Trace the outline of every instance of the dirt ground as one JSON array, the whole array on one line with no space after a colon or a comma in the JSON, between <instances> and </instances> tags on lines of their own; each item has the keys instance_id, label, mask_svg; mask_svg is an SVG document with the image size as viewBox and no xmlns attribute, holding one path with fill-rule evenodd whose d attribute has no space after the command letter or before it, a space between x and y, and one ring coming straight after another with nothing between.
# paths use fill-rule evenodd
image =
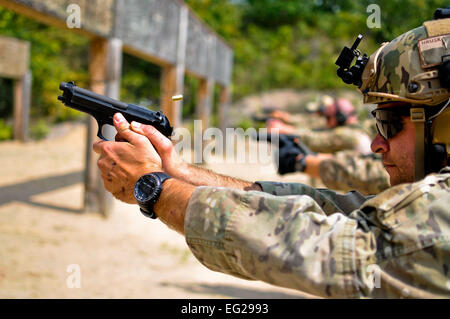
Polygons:
<instances>
[{"instance_id":1,"label":"dirt ground","mask_svg":"<svg viewBox=\"0 0 450 319\"><path fill-rule=\"evenodd\" d=\"M309 296L296 291L277 287L261 282L243 280L209 270L199 263L191 253L182 237L159 222L143 217L136 206L114 201L114 211L108 219L96 214L82 213L83 179L86 133L84 124L66 124L56 129L46 140L26 143L12 142L0 142L0 298L208 298L304 298ZM283 178L278 177L273 167L261 169L255 165L245 164L228 165L219 163L208 166L217 171L246 179L277 180L298 180L305 177L296 174ZM79 274L79 287L73 287L74 274Z\"/></svg>"}]
</instances>

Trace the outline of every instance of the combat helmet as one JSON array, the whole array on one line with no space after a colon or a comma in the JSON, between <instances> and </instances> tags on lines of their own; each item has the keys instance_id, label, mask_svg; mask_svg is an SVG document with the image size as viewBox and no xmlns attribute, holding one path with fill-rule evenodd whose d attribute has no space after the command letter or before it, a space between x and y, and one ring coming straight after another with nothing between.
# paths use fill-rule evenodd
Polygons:
<instances>
[{"instance_id":1,"label":"combat helmet","mask_svg":"<svg viewBox=\"0 0 450 319\"><path fill-rule=\"evenodd\" d=\"M406 102L410 110L410 115L416 129L415 153L415 179L419 180L427 173L434 172L449 164L450 154L450 80L450 11L446 8L435 12L435 20L424 22L422 26L409 31L399 36L390 42L385 43L369 57L360 53L356 48L362 38L360 34L350 50L346 46L336 62L339 67L338 74L346 83L357 85L363 95L364 103L377 104L391 102ZM448 18L436 19L438 11L447 10ZM357 58L355 65L350 67L350 54Z\"/></svg>"}]
</instances>

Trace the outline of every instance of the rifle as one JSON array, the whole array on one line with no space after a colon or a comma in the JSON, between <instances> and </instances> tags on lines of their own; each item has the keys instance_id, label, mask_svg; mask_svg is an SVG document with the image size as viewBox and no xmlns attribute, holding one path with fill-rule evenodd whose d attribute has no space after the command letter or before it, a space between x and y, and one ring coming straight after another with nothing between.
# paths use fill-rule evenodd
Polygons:
<instances>
[{"instance_id":1,"label":"rifle","mask_svg":"<svg viewBox=\"0 0 450 319\"><path fill-rule=\"evenodd\" d=\"M144 124L148 124L153 126L164 135L169 138L172 134L173 130L166 116L161 111L153 111L137 105L129 104L98 94L76 86L73 82L61 82L59 88L63 91L63 95L57 97L61 102L67 106L86 113L94 117L98 124L98 131L97 136L103 140L107 140L102 134L102 127L107 124L113 126L113 118L114 114L120 112L128 122L135 121Z\"/></svg>"}]
</instances>

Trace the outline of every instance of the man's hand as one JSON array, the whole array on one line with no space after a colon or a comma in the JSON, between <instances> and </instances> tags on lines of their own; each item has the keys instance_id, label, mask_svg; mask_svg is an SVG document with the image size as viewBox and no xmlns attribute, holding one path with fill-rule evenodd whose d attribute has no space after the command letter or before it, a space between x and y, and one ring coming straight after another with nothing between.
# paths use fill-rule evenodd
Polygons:
<instances>
[{"instance_id":1,"label":"man's hand","mask_svg":"<svg viewBox=\"0 0 450 319\"><path fill-rule=\"evenodd\" d=\"M291 115L287 112L279 110L274 110L276 111L271 112L269 116L271 118L277 119L282 121L286 123L287 124L291 124L292 122Z\"/></svg>"},{"instance_id":2,"label":"man's hand","mask_svg":"<svg viewBox=\"0 0 450 319\"><path fill-rule=\"evenodd\" d=\"M267 129L269 133L273 133L277 132L280 134L284 134L293 135L298 134L298 133L297 129L293 126L292 125L286 124L281 120L275 118L271 118L266 121Z\"/></svg>"},{"instance_id":3,"label":"man's hand","mask_svg":"<svg viewBox=\"0 0 450 319\"><path fill-rule=\"evenodd\" d=\"M101 176L106 190L110 192L119 200L132 204L136 203L133 192L135 184L140 177L145 174L157 171L162 171L161 159L152 144L147 137L134 132L130 129L130 125L120 113L114 115L114 125L118 133L116 137L116 142L108 141L99 141L93 144L94 151L100 155L97 163L100 170Z\"/></svg>"}]
</instances>

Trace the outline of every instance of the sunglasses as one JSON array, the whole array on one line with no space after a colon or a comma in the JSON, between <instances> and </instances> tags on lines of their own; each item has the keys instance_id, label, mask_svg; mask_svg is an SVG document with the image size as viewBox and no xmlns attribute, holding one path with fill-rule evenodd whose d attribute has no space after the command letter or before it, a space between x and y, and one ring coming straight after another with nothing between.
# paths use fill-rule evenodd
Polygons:
<instances>
[{"instance_id":1,"label":"sunglasses","mask_svg":"<svg viewBox=\"0 0 450 319\"><path fill-rule=\"evenodd\" d=\"M380 109L376 109L371 112L376 121L376 125L378 133L386 140L392 138L398 134L403 128L403 116L409 116L410 112L410 109L406 107L401 107L397 108L391 107L393 108Z\"/></svg>"}]
</instances>

